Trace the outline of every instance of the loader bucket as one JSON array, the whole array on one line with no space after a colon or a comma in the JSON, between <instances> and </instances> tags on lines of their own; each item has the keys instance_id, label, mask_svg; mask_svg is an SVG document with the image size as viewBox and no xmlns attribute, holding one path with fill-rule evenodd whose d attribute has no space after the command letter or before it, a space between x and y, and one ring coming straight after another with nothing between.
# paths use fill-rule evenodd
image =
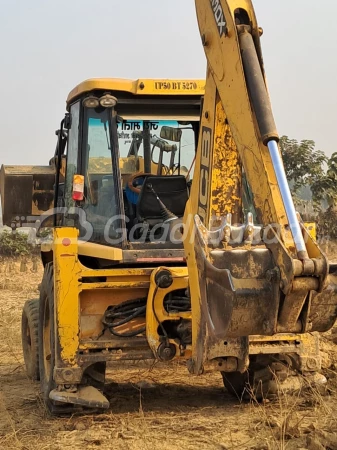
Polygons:
<instances>
[{"instance_id":1,"label":"loader bucket","mask_svg":"<svg viewBox=\"0 0 337 450\"><path fill-rule=\"evenodd\" d=\"M2 165L0 172L0 190L3 220L3 224L13 228L25 226L32 226L39 218L42 214L53 207L55 174L53 167L49 166L6 166Z\"/></svg>"}]
</instances>

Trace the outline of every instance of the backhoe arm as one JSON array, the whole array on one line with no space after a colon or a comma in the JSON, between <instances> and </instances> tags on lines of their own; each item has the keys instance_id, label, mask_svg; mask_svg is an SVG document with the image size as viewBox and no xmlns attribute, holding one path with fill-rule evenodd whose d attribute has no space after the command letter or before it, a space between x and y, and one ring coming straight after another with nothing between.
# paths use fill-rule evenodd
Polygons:
<instances>
[{"instance_id":1,"label":"backhoe arm","mask_svg":"<svg viewBox=\"0 0 337 450\"><path fill-rule=\"evenodd\" d=\"M279 140L266 85L260 42L261 30L258 26L251 0L195 0L200 32L208 63L206 86L196 164L191 195L185 214L185 243L192 296L194 360L196 373L200 370L204 361L221 355L220 342L228 338L241 340L250 335L272 335L278 332L303 332L330 328L336 317L337 294L335 285L330 286L330 295L324 289L329 271L327 259L299 221L289 189L278 145ZM242 370L247 366L248 343L245 354L241 356ZM321 316L325 307L329 309L330 315ZM232 345L242 349L242 343L237 342ZM251 195L243 195L246 186ZM259 225L254 225L255 216Z\"/></svg>"}]
</instances>

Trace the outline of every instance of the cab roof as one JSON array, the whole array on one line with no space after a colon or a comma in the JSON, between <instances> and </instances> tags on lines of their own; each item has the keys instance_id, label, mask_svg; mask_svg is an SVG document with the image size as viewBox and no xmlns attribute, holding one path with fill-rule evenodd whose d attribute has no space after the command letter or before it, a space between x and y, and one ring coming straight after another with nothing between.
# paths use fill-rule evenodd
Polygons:
<instances>
[{"instance_id":1,"label":"cab roof","mask_svg":"<svg viewBox=\"0 0 337 450\"><path fill-rule=\"evenodd\" d=\"M204 94L205 88L205 80L183 79L141 79L133 80L113 78L100 78L96 79L89 79L77 85L69 94L67 100L67 106L83 94L99 90L104 92L107 91L119 91L141 96L142 95L170 95L174 96L185 95L193 95L200 96Z\"/></svg>"}]
</instances>

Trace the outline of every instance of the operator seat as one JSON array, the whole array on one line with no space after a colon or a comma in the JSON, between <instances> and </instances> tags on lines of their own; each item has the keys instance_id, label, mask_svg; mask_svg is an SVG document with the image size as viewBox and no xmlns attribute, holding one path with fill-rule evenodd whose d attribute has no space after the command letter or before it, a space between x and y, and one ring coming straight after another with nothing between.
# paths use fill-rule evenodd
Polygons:
<instances>
[{"instance_id":1,"label":"operator seat","mask_svg":"<svg viewBox=\"0 0 337 450\"><path fill-rule=\"evenodd\" d=\"M189 196L189 192L185 176L181 175L172 175L164 176L148 175L145 179L140 192L136 210L137 218L138 223L146 221L151 227L162 221L161 207L155 195L152 191L153 189L166 208L179 218L183 217L186 204Z\"/></svg>"}]
</instances>

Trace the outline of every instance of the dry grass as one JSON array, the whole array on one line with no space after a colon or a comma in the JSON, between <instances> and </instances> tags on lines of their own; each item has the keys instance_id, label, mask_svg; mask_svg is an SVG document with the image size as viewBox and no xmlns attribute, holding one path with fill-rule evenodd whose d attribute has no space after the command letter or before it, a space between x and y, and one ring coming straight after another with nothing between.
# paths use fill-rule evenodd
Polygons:
<instances>
[{"instance_id":1,"label":"dry grass","mask_svg":"<svg viewBox=\"0 0 337 450\"><path fill-rule=\"evenodd\" d=\"M27 298L34 298L38 295L37 288L43 272L33 273L31 261L27 263L27 272L20 272L20 263L2 262L0 268L0 449L30 450L93 449L101 448L108 449L191 450L197 449L215 450L234 449L277 450L301 448L314 449L313 444L321 442L334 448L334 439L337 429L334 411L337 398L337 375L333 364L335 349L331 334L324 338L323 345L326 374L329 378L328 391L322 392L304 380L302 389L292 395L285 394L280 384L276 401L258 403L253 397L249 403L242 403L230 397L223 388L221 377L216 373L198 377L189 376L185 367L175 364L168 366L157 364L143 368L136 364L123 368L116 366L109 369L106 393L111 403L110 409L104 414L97 413L61 418L50 418L46 411L40 397L38 384L27 379L24 370L21 349L20 324L22 306Z\"/></svg>"},{"instance_id":2,"label":"dry grass","mask_svg":"<svg viewBox=\"0 0 337 450\"><path fill-rule=\"evenodd\" d=\"M327 435L332 443L337 435L337 424L334 412L334 401L331 397L331 392L329 388L312 383L309 379L299 375L296 383L300 386L290 394L283 389L282 383L277 381L277 393L276 397L273 401L265 400L259 403L251 391L251 400L252 416L258 415L260 419L256 424L256 430L265 436L266 444L266 449L281 450L303 448L308 448L312 447L307 443L312 440L317 443L318 439L317 432L327 430ZM317 447L313 446L313 450Z\"/></svg>"}]
</instances>

